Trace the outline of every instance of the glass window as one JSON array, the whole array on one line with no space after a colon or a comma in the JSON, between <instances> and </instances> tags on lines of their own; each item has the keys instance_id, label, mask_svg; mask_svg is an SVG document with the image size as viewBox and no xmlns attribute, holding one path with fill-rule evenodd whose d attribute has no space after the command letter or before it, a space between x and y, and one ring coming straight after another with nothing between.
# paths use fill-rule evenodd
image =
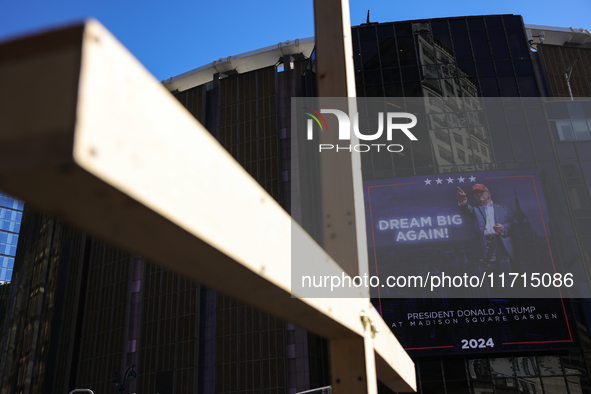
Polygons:
<instances>
[{"instance_id":1,"label":"glass window","mask_svg":"<svg viewBox=\"0 0 591 394\"><path fill-rule=\"evenodd\" d=\"M515 376L515 372L514 372L511 358L492 358L490 359L492 374L493 377L511 377Z\"/></svg>"},{"instance_id":2,"label":"glass window","mask_svg":"<svg viewBox=\"0 0 591 394\"><path fill-rule=\"evenodd\" d=\"M439 33L442 32L444 33L449 31L448 25L447 21L432 21L431 23L432 31L435 32Z\"/></svg>"},{"instance_id":3,"label":"glass window","mask_svg":"<svg viewBox=\"0 0 591 394\"><path fill-rule=\"evenodd\" d=\"M443 364L445 379L446 381L453 380L466 380L466 370L464 362L464 359L446 359ZM448 388L449 391L449 385Z\"/></svg>"},{"instance_id":4,"label":"glass window","mask_svg":"<svg viewBox=\"0 0 591 394\"><path fill-rule=\"evenodd\" d=\"M425 80L423 81L423 85L427 88L432 88L427 90L427 92L432 91L437 95L441 95L441 84L439 80L439 76L438 72L439 66L435 65L431 66L423 66L423 75L425 76Z\"/></svg>"},{"instance_id":5,"label":"glass window","mask_svg":"<svg viewBox=\"0 0 591 394\"><path fill-rule=\"evenodd\" d=\"M507 29L506 31L510 49L511 55L514 60L525 60L529 59L529 51L525 39L524 33L522 29Z\"/></svg>"},{"instance_id":6,"label":"glass window","mask_svg":"<svg viewBox=\"0 0 591 394\"><path fill-rule=\"evenodd\" d=\"M532 161L534 157L526 125L510 125L509 128L513 145L515 156L516 161Z\"/></svg>"},{"instance_id":7,"label":"glass window","mask_svg":"<svg viewBox=\"0 0 591 394\"><path fill-rule=\"evenodd\" d=\"M463 31L467 30L466 23L465 19L461 18L463 19L457 19L449 20L449 24L451 32L456 31Z\"/></svg>"},{"instance_id":8,"label":"glass window","mask_svg":"<svg viewBox=\"0 0 591 394\"><path fill-rule=\"evenodd\" d=\"M587 191L587 187L580 185L569 185L568 188L569 197L576 215L579 216L589 216L589 212L585 211L591 209L591 203L588 196ZM591 235L590 233L585 235Z\"/></svg>"},{"instance_id":9,"label":"glass window","mask_svg":"<svg viewBox=\"0 0 591 394\"><path fill-rule=\"evenodd\" d=\"M515 379L513 378L495 378L493 379L495 387L497 387L497 392L500 392L507 393L513 392L517 393L517 383Z\"/></svg>"},{"instance_id":10,"label":"glass window","mask_svg":"<svg viewBox=\"0 0 591 394\"><path fill-rule=\"evenodd\" d=\"M508 45L507 47L507 41L503 30L492 30L488 32L489 34L493 57L495 61L504 60L510 60Z\"/></svg>"},{"instance_id":11,"label":"glass window","mask_svg":"<svg viewBox=\"0 0 591 394\"><path fill-rule=\"evenodd\" d=\"M477 76L475 63L471 62L466 62L462 63L458 63L458 69L465 74L466 74L470 77L476 78ZM465 81L467 82L471 85L474 84L470 81Z\"/></svg>"},{"instance_id":12,"label":"glass window","mask_svg":"<svg viewBox=\"0 0 591 394\"><path fill-rule=\"evenodd\" d=\"M581 102L567 102L566 105L569 114L568 118L585 118L585 112L583 106Z\"/></svg>"},{"instance_id":13,"label":"glass window","mask_svg":"<svg viewBox=\"0 0 591 394\"><path fill-rule=\"evenodd\" d=\"M363 64L363 69L368 70L379 69L380 67L377 42L374 38L373 40L361 41L360 46L361 59Z\"/></svg>"},{"instance_id":14,"label":"glass window","mask_svg":"<svg viewBox=\"0 0 591 394\"><path fill-rule=\"evenodd\" d=\"M429 118L431 121L431 128L435 129L442 128L446 128L447 126L447 117L442 113L440 114L429 114Z\"/></svg>"},{"instance_id":15,"label":"glass window","mask_svg":"<svg viewBox=\"0 0 591 394\"><path fill-rule=\"evenodd\" d=\"M475 61L491 61L491 56L486 31L471 31L470 36L474 51L474 57Z\"/></svg>"},{"instance_id":16,"label":"glass window","mask_svg":"<svg viewBox=\"0 0 591 394\"><path fill-rule=\"evenodd\" d=\"M562 356L561 357L562 364L566 375L585 375L587 374L585 366L585 362L583 358L583 354L575 351L571 351L568 355Z\"/></svg>"},{"instance_id":17,"label":"glass window","mask_svg":"<svg viewBox=\"0 0 591 394\"><path fill-rule=\"evenodd\" d=\"M510 29L521 29L523 25L521 19L521 17L517 16L503 16L503 20L504 22L505 28Z\"/></svg>"},{"instance_id":18,"label":"glass window","mask_svg":"<svg viewBox=\"0 0 591 394\"><path fill-rule=\"evenodd\" d=\"M384 87L385 89L385 93L386 97L402 97L403 95L402 84L400 83L394 83L390 84L386 84Z\"/></svg>"},{"instance_id":19,"label":"glass window","mask_svg":"<svg viewBox=\"0 0 591 394\"><path fill-rule=\"evenodd\" d=\"M416 65L417 60L415 52L415 48L414 43L412 37L399 37L397 40L399 60L401 66L412 66Z\"/></svg>"},{"instance_id":20,"label":"glass window","mask_svg":"<svg viewBox=\"0 0 591 394\"><path fill-rule=\"evenodd\" d=\"M416 66L414 67L402 67L400 70L402 76L402 80L405 81L419 81L420 79L420 75L419 70Z\"/></svg>"},{"instance_id":21,"label":"glass window","mask_svg":"<svg viewBox=\"0 0 591 394\"><path fill-rule=\"evenodd\" d=\"M514 75L513 68L511 62L507 61L502 61L498 62L495 62L495 64L497 75L504 76L510 76Z\"/></svg>"},{"instance_id":22,"label":"glass window","mask_svg":"<svg viewBox=\"0 0 591 394\"><path fill-rule=\"evenodd\" d=\"M421 381L422 392L424 393L435 394L444 394L445 390L443 382L427 382Z\"/></svg>"},{"instance_id":23,"label":"glass window","mask_svg":"<svg viewBox=\"0 0 591 394\"><path fill-rule=\"evenodd\" d=\"M546 108L548 115L549 119L566 119L570 118L566 105L566 103L562 102L556 102L554 103L550 103L546 104Z\"/></svg>"},{"instance_id":24,"label":"glass window","mask_svg":"<svg viewBox=\"0 0 591 394\"><path fill-rule=\"evenodd\" d=\"M503 29L503 25L500 17L487 17L485 18L487 29L491 30L494 29Z\"/></svg>"},{"instance_id":25,"label":"glass window","mask_svg":"<svg viewBox=\"0 0 591 394\"><path fill-rule=\"evenodd\" d=\"M501 92L501 96L506 97L515 97L519 96L516 82L514 76L499 76L498 79Z\"/></svg>"},{"instance_id":26,"label":"glass window","mask_svg":"<svg viewBox=\"0 0 591 394\"><path fill-rule=\"evenodd\" d=\"M471 379L475 380L479 380L481 379L490 381L491 372L490 371L487 359L474 359L472 360L468 360L468 371Z\"/></svg>"},{"instance_id":27,"label":"glass window","mask_svg":"<svg viewBox=\"0 0 591 394\"><path fill-rule=\"evenodd\" d=\"M423 97L422 88L422 86L420 82L406 82L403 84L404 94L407 97Z\"/></svg>"},{"instance_id":28,"label":"glass window","mask_svg":"<svg viewBox=\"0 0 591 394\"><path fill-rule=\"evenodd\" d=\"M450 381L446 379L446 385L447 393L462 394L469 394L470 392L469 388L468 383L466 380L462 381ZM447 362L443 365L447 364Z\"/></svg>"},{"instance_id":29,"label":"glass window","mask_svg":"<svg viewBox=\"0 0 591 394\"><path fill-rule=\"evenodd\" d=\"M579 157L582 160L591 160L591 142L579 142L575 144L576 146Z\"/></svg>"},{"instance_id":30,"label":"glass window","mask_svg":"<svg viewBox=\"0 0 591 394\"><path fill-rule=\"evenodd\" d=\"M431 143L426 139L421 140L417 141L412 144L412 153L415 169L418 171L419 168L424 168L428 169L431 168L428 174L432 174L433 156ZM418 172L417 175L421 175Z\"/></svg>"},{"instance_id":31,"label":"glass window","mask_svg":"<svg viewBox=\"0 0 591 394\"><path fill-rule=\"evenodd\" d=\"M468 26L470 30L485 30L484 20L481 18L468 18L467 21Z\"/></svg>"},{"instance_id":32,"label":"glass window","mask_svg":"<svg viewBox=\"0 0 591 394\"><path fill-rule=\"evenodd\" d=\"M558 143L556 145L558 152L560 160L577 160L577 158L574 145L573 143Z\"/></svg>"},{"instance_id":33,"label":"glass window","mask_svg":"<svg viewBox=\"0 0 591 394\"><path fill-rule=\"evenodd\" d=\"M539 369L542 376L562 375L562 370L560 360L558 356L539 356L537 357Z\"/></svg>"},{"instance_id":34,"label":"glass window","mask_svg":"<svg viewBox=\"0 0 591 394\"><path fill-rule=\"evenodd\" d=\"M520 109L506 109L505 112L506 118L507 116L507 121L509 125L521 125L526 123L524 115L522 110Z\"/></svg>"},{"instance_id":35,"label":"glass window","mask_svg":"<svg viewBox=\"0 0 591 394\"><path fill-rule=\"evenodd\" d=\"M545 123L545 118L543 110L540 108L525 108L525 112L527 120L528 123L532 124L536 124Z\"/></svg>"},{"instance_id":36,"label":"glass window","mask_svg":"<svg viewBox=\"0 0 591 394\"><path fill-rule=\"evenodd\" d=\"M419 365L420 377L421 381L442 381L443 379L442 371L441 367L441 363L439 359L435 360L420 360Z\"/></svg>"},{"instance_id":37,"label":"glass window","mask_svg":"<svg viewBox=\"0 0 591 394\"><path fill-rule=\"evenodd\" d=\"M395 26L395 30L396 34L397 37L412 36L412 28L411 23L397 23L393 26Z\"/></svg>"},{"instance_id":38,"label":"glass window","mask_svg":"<svg viewBox=\"0 0 591 394\"><path fill-rule=\"evenodd\" d=\"M436 63L436 59L435 54L432 48L428 46L423 44L422 46L421 44L421 53L425 59L429 61L425 63Z\"/></svg>"},{"instance_id":39,"label":"glass window","mask_svg":"<svg viewBox=\"0 0 591 394\"><path fill-rule=\"evenodd\" d=\"M454 139L458 144L463 145L463 137L459 134L455 132L453 132Z\"/></svg>"},{"instance_id":40,"label":"glass window","mask_svg":"<svg viewBox=\"0 0 591 394\"><path fill-rule=\"evenodd\" d=\"M465 163L466 162L465 155L464 151L463 151L460 149L456 148L457 155L458 159Z\"/></svg>"},{"instance_id":41,"label":"glass window","mask_svg":"<svg viewBox=\"0 0 591 394\"><path fill-rule=\"evenodd\" d=\"M565 379L567 380L569 389L571 394L591 394L591 389L588 378L580 376L569 376Z\"/></svg>"},{"instance_id":42,"label":"glass window","mask_svg":"<svg viewBox=\"0 0 591 394\"><path fill-rule=\"evenodd\" d=\"M513 161L513 156L511 144L507 130L506 126L493 126L492 125L490 135L491 133L494 150L494 161Z\"/></svg>"},{"instance_id":43,"label":"glass window","mask_svg":"<svg viewBox=\"0 0 591 394\"><path fill-rule=\"evenodd\" d=\"M542 387L539 378L528 377L528 378L517 378L519 389L519 393L528 394L539 394L543 393Z\"/></svg>"},{"instance_id":44,"label":"glass window","mask_svg":"<svg viewBox=\"0 0 591 394\"><path fill-rule=\"evenodd\" d=\"M379 84L380 85L382 84L381 73L379 69L375 70L365 71L363 72L364 80L364 84L367 85L375 85Z\"/></svg>"},{"instance_id":45,"label":"glass window","mask_svg":"<svg viewBox=\"0 0 591 394\"><path fill-rule=\"evenodd\" d=\"M377 85L365 86L365 93L366 97L384 97L383 85L379 84L375 84Z\"/></svg>"},{"instance_id":46,"label":"glass window","mask_svg":"<svg viewBox=\"0 0 591 394\"><path fill-rule=\"evenodd\" d=\"M589 132L589 128L586 120L584 119L574 119L572 120L571 120L574 133L577 140L584 140L591 139L591 133Z\"/></svg>"},{"instance_id":47,"label":"glass window","mask_svg":"<svg viewBox=\"0 0 591 394\"><path fill-rule=\"evenodd\" d=\"M455 92L453 86L446 80L443 82L445 83L445 87L447 94L447 96L455 96Z\"/></svg>"},{"instance_id":48,"label":"glass window","mask_svg":"<svg viewBox=\"0 0 591 394\"><path fill-rule=\"evenodd\" d=\"M442 50L436 52L438 61L442 63L446 64L450 62L450 57L453 57L454 52L452 48L451 39L449 34L445 33L434 33L434 42L440 46Z\"/></svg>"},{"instance_id":49,"label":"glass window","mask_svg":"<svg viewBox=\"0 0 591 394\"><path fill-rule=\"evenodd\" d=\"M379 49L381 61L382 68L394 67L398 66L398 52L396 47L396 43L394 38L390 38L381 41L379 45Z\"/></svg>"},{"instance_id":50,"label":"glass window","mask_svg":"<svg viewBox=\"0 0 591 394\"><path fill-rule=\"evenodd\" d=\"M553 162L538 162L538 167L540 171L540 176L543 178L555 177L559 177L559 174L558 169L555 163Z\"/></svg>"},{"instance_id":51,"label":"glass window","mask_svg":"<svg viewBox=\"0 0 591 394\"><path fill-rule=\"evenodd\" d=\"M454 113L448 113L450 112L446 113L447 117L447 121L450 127L455 127L459 125L459 121L458 116Z\"/></svg>"},{"instance_id":52,"label":"glass window","mask_svg":"<svg viewBox=\"0 0 591 394\"><path fill-rule=\"evenodd\" d=\"M556 234L558 234L562 236L574 236L574 229L572 223L570 219L560 218L558 219L557 219L552 222L556 230Z\"/></svg>"},{"instance_id":53,"label":"glass window","mask_svg":"<svg viewBox=\"0 0 591 394\"><path fill-rule=\"evenodd\" d=\"M570 120L557 120L553 123L555 123L556 129L558 133L558 136L561 141L566 141L573 140L575 139L574 134Z\"/></svg>"},{"instance_id":54,"label":"glass window","mask_svg":"<svg viewBox=\"0 0 591 394\"><path fill-rule=\"evenodd\" d=\"M504 115L504 111L500 110L489 110L485 113L487 113L487 117L489 125L505 125L506 123L505 117Z\"/></svg>"},{"instance_id":55,"label":"glass window","mask_svg":"<svg viewBox=\"0 0 591 394\"><path fill-rule=\"evenodd\" d=\"M378 39L380 40L386 38L392 37L394 36L394 32L393 25L380 25L382 26L377 26L377 31Z\"/></svg>"},{"instance_id":56,"label":"glass window","mask_svg":"<svg viewBox=\"0 0 591 394\"><path fill-rule=\"evenodd\" d=\"M497 82L495 77L480 77L479 79L481 95L485 97L499 97L499 92ZM478 69L478 63L477 66Z\"/></svg>"},{"instance_id":57,"label":"glass window","mask_svg":"<svg viewBox=\"0 0 591 394\"><path fill-rule=\"evenodd\" d=\"M517 79L520 91L521 97L537 97L539 96L535 80L533 76L518 76Z\"/></svg>"},{"instance_id":58,"label":"glass window","mask_svg":"<svg viewBox=\"0 0 591 394\"><path fill-rule=\"evenodd\" d=\"M517 75L529 75L533 74L533 72L530 61L528 60L518 60L520 61L515 61L514 64L515 71Z\"/></svg>"},{"instance_id":59,"label":"glass window","mask_svg":"<svg viewBox=\"0 0 591 394\"><path fill-rule=\"evenodd\" d=\"M560 179L554 178L545 178L547 179L542 179L542 183L545 187L545 194L547 201L547 205L550 215L557 217L568 217L569 213L567 209L566 200L563 191L563 187Z\"/></svg>"},{"instance_id":60,"label":"glass window","mask_svg":"<svg viewBox=\"0 0 591 394\"><path fill-rule=\"evenodd\" d=\"M578 162L574 161L570 161L572 162L562 162L562 169L565 177L581 177L582 175Z\"/></svg>"},{"instance_id":61,"label":"glass window","mask_svg":"<svg viewBox=\"0 0 591 394\"><path fill-rule=\"evenodd\" d=\"M491 394L494 392L493 389L492 382L482 381L472 381L471 384L475 393L482 394Z\"/></svg>"},{"instance_id":62,"label":"glass window","mask_svg":"<svg viewBox=\"0 0 591 394\"><path fill-rule=\"evenodd\" d=\"M542 382L544 389L545 394L563 394L567 392L565 381L563 377L554 377L552 378L542 378Z\"/></svg>"},{"instance_id":63,"label":"glass window","mask_svg":"<svg viewBox=\"0 0 591 394\"><path fill-rule=\"evenodd\" d=\"M450 137L447 131L448 130L435 129L434 132L437 139L444 142L448 144L451 144Z\"/></svg>"},{"instance_id":64,"label":"glass window","mask_svg":"<svg viewBox=\"0 0 591 394\"><path fill-rule=\"evenodd\" d=\"M449 163L452 164L454 163L452 155L450 150L445 148L440 145L438 145L438 151L441 158L445 160Z\"/></svg>"},{"instance_id":65,"label":"glass window","mask_svg":"<svg viewBox=\"0 0 591 394\"><path fill-rule=\"evenodd\" d=\"M361 40L375 40L376 38L376 32L374 27L372 26L368 26L370 27L358 27L357 29L360 41Z\"/></svg>"},{"instance_id":66,"label":"glass window","mask_svg":"<svg viewBox=\"0 0 591 394\"><path fill-rule=\"evenodd\" d=\"M438 109L439 110L443 111L444 106L443 101L444 100L440 97L432 96L428 94L429 100L429 104L433 107Z\"/></svg>"},{"instance_id":67,"label":"glass window","mask_svg":"<svg viewBox=\"0 0 591 394\"><path fill-rule=\"evenodd\" d=\"M473 60L472 56L470 43L467 32L454 31L456 32L452 32L452 36L455 53L456 58L458 62L465 62Z\"/></svg>"},{"instance_id":68,"label":"glass window","mask_svg":"<svg viewBox=\"0 0 591 394\"><path fill-rule=\"evenodd\" d=\"M391 68L387 69L382 69L382 74L384 82L384 84L399 83L401 82L400 72L399 68ZM397 97L395 96L389 96L392 97Z\"/></svg>"}]
</instances>

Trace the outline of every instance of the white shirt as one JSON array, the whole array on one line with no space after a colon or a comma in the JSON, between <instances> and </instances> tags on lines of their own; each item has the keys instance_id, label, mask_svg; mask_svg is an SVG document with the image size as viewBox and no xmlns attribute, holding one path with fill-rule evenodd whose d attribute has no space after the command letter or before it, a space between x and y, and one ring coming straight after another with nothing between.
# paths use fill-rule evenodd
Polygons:
<instances>
[{"instance_id":1,"label":"white shirt","mask_svg":"<svg viewBox=\"0 0 591 394\"><path fill-rule=\"evenodd\" d=\"M494 206L492 200L490 200L489 204L485 206L481 205L473 208L476 210L480 210L484 216L486 224L485 223L484 236L493 235L498 235L493 228L495 225ZM467 198L463 203L459 203L459 207L464 205L467 204ZM480 215L480 214L481 213L474 213Z\"/></svg>"},{"instance_id":2,"label":"white shirt","mask_svg":"<svg viewBox=\"0 0 591 394\"><path fill-rule=\"evenodd\" d=\"M494 208L492 200L491 200L488 205L479 207L483 212L486 218L486 223L484 231L484 236L491 235L497 235L497 234L493 228L495 225L494 212Z\"/></svg>"}]
</instances>

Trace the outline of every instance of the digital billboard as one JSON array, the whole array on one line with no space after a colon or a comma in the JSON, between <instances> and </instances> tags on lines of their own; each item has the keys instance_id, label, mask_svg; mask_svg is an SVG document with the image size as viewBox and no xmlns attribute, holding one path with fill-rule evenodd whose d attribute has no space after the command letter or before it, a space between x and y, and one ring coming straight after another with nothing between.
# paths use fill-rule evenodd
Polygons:
<instances>
[{"instance_id":1,"label":"digital billboard","mask_svg":"<svg viewBox=\"0 0 591 394\"><path fill-rule=\"evenodd\" d=\"M455 173L364 181L370 274L379 278L381 285L371 289L374 303L388 324L407 350L422 352L474 352L486 350L516 350L540 346L545 347L565 346L574 341L562 294L573 279L556 267L550 245L550 230L546 205L537 170L512 170L466 173Z\"/></svg>"}]
</instances>

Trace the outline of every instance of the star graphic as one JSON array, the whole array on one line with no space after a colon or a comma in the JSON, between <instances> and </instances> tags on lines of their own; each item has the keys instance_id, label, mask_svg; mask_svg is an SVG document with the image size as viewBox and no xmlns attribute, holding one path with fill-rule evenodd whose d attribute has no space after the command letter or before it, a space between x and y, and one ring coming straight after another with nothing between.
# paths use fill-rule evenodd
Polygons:
<instances>
[{"instance_id":1,"label":"star graphic","mask_svg":"<svg viewBox=\"0 0 591 394\"><path fill-rule=\"evenodd\" d=\"M437 179L436 180L437 185L438 184L442 184L442 182L443 180L439 178Z\"/></svg>"},{"instance_id":2,"label":"star graphic","mask_svg":"<svg viewBox=\"0 0 591 394\"><path fill-rule=\"evenodd\" d=\"M459 183L464 183L465 178L464 178L460 176L458 179Z\"/></svg>"},{"instance_id":3,"label":"star graphic","mask_svg":"<svg viewBox=\"0 0 591 394\"><path fill-rule=\"evenodd\" d=\"M472 176L470 176L470 182L475 182L476 181L476 177Z\"/></svg>"},{"instance_id":4,"label":"star graphic","mask_svg":"<svg viewBox=\"0 0 591 394\"><path fill-rule=\"evenodd\" d=\"M423 182L425 182L425 185L430 185L431 184L431 180L429 179L427 179Z\"/></svg>"},{"instance_id":5,"label":"star graphic","mask_svg":"<svg viewBox=\"0 0 591 394\"><path fill-rule=\"evenodd\" d=\"M450 176L447 180L448 184L453 183L453 180Z\"/></svg>"}]
</instances>

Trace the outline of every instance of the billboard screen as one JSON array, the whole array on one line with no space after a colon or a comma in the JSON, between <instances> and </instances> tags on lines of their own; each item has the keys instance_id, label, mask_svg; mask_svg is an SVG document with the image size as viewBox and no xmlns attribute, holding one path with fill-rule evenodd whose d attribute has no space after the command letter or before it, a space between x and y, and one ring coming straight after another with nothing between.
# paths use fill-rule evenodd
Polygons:
<instances>
[{"instance_id":1,"label":"billboard screen","mask_svg":"<svg viewBox=\"0 0 591 394\"><path fill-rule=\"evenodd\" d=\"M372 289L374 304L407 350L426 352L467 352L489 350L515 350L540 346L544 347L565 346L573 340L561 291L565 274L556 269L550 247L548 217L539 177L536 170L513 170L467 173L455 173L368 181L364 182L370 273L380 278L380 283L389 283ZM420 278L430 284L425 286L412 282L412 278Z\"/></svg>"}]
</instances>

